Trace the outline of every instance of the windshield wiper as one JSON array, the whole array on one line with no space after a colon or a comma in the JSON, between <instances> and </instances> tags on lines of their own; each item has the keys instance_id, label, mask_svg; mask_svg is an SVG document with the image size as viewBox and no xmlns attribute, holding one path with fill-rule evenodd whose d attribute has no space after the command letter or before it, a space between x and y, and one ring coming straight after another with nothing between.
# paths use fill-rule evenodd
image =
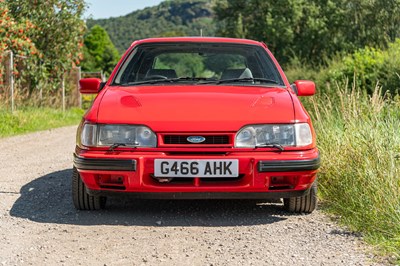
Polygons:
<instances>
[{"instance_id":1,"label":"windshield wiper","mask_svg":"<svg viewBox=\"0 0 400 266\"><path fill-rule=\"evenodd\" d=\"M123 143L115 143L110 146L108 150L109 151L113 151L117 148L121 146L132 146L136 148L138 145L139 147L139 143L135 142L137 143L127 143L129 144Z\"/></svg>"},{"instance_id":2,"label":"windshield wiper","mask_svg":"<svg viewBox=\"0 0 400 266\"><path fill-rule=\"evenodd\" d=\"M275 84L279 84L280 83L275 80L263 78L257 78L245 77L247 78L242 78L226 79L211 81L202 82L201 84L206 84L213 83L217 84L228 83L240 82L244 81L259 82L271 83Z\"/></svg>"},{"instance_id":3,"label":"windshield wiper","mask_svg":"<svg viewBox=\"0 0 400 266\"><path fill-rule=\"evenodd\" d=\"M281 150L279 151L284 151L284 150L283 146L279 144L274 144L267 143L263 144L260 144L256 145L256 148L275 148Z\"/></svg>"},{"instance_id":4,"label":"windshield wiper","mask_svg":"<svg viewBox=\"0 0 400 266\"><path fill-rule=\"evenodd\" d=\"M115 143L111 145L108 150L111 151L115 151L113 150L121 146L126 146L126 144L122 143Z\"/></svg>"},{"instance_id":5,"label":"windshield wiper","mask_svg":"<svg viewBox=\"0 0 400 266\"><path fill-rule=\"evenodd\" d=\"M122 85L128 86L126 85L136 85L149 84L166 83L170 83L184 81L196 81L207 80L207 78L203 78L199 77L200 78L192 77L182 77L178 78L170 78L164 79L164 78L138 81L134 82L130 82Z\"/></svg>"},{"instance_id":6,"label":"windshield wiper","mask_svg":"<svg viewBox=\"0 0 400 266\"><path fill-rule=\"evenodd\" d=\"M182 81L194 81L207 80L207 78L203 77L178 77L180 78L175 78L175 80Z\"/></svg>"},{"instance_id":7,"label":"windshield wiper","mask_svg":"<svg viewBox=\"0 0 400 266\"><path fill-rule=\"evenodd\" d=\"M150 84L165 83L169 83L174 81L174 79L156 79L152 80L147 80L132 82L126 83L121 85L126 86L135 85Z\"/></svg>"}]
</instances>

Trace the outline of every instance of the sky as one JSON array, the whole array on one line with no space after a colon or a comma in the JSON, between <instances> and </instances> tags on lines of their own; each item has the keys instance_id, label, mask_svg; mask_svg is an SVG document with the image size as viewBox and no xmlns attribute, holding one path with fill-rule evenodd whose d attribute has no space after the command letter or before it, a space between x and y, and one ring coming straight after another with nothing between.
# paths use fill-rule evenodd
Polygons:
<instances>
[{"instance_id":1,"label":"sky","mask_svg":"<svg viewBox=\"0 0 400 266\"><path fill-rule=\"evenodd\" d=\"M134 11L148 7L157 5L164 0L102 0L86 0L87 5L88 3L88 8L85 13L84 17L88 19L91 15L93 19L95 19L114 17L125 15Z\"/></svg>"}]
</instances>

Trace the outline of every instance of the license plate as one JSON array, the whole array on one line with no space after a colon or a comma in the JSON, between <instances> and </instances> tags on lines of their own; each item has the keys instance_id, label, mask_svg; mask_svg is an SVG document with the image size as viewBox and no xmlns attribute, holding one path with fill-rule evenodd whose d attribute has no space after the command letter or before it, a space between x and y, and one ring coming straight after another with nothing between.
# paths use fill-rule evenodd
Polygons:
<instances>
[{"instance_id":1,"label":"license plate","mask_svg":"<svg viewBox=\"0 0 400 266\"><path fill-rule=\"evenodd\" d=\"M155 159L154 164L155 176L158 177L238 177L239 173L238 168L238 160L187 160L165 159Z\"/></svg>"}]
</instances>

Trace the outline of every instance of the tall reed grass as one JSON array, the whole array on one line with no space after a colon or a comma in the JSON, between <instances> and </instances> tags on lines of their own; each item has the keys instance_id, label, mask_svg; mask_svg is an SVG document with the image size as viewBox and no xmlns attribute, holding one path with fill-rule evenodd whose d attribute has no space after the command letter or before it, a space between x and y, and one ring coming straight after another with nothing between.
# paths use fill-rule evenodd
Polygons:
<instances>
[{"instance_id":1,"label":"tall reed grass","mask_svg":"<svg viewBox=\"0 0 400 266\"><path fill-rule=\"evenodd\" d=\"M317 95L308 102L309 108L317 134L317 139L322 158L322 164L319 177L320 193L325 208L339 216L341 221L352 229L362 233L368 242L378 246L386 252L393 253L399 260L400 254L400 98L383 96L378 84L371 96L355 88L341 87L337 85L326 90L324 94Z\"/></svg>"}]
</instances>

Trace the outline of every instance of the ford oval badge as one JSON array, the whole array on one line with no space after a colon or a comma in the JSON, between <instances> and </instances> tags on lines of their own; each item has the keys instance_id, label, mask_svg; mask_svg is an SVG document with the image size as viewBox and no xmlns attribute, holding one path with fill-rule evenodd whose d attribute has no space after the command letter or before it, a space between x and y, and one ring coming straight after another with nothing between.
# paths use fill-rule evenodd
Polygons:
<instances>
[{"instance_id":1,"label":"ford oval badge","mask_svg":"<svg viewBox=\"0 0 400 266\"><path fill-rule=\"evenodd\" d=\"M206 139L204 137L200 136L190 136L187 138L187 142L188 141L192 143L201 143L205 141Z\"/></svg>"}]
</instances>

